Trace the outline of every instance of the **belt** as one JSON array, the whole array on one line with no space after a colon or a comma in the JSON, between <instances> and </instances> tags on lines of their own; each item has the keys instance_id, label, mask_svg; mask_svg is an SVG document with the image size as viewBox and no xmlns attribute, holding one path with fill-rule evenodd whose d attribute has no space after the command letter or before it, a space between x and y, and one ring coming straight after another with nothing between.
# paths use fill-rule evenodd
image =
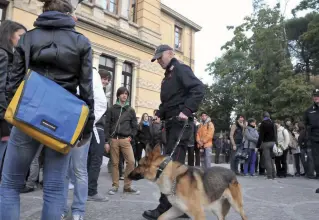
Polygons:
<instances>
[{"instance_id":1,"label":"belt","mask_svg":"<svg viewBox=\"0 0 319 220\"><path fill-rule=\"evenodd\" d=\"M117 135L119 136L114 136L113 139L125 139L129 137L127 136L128 137L121 136Z\"/></svg>"}]
</instances>

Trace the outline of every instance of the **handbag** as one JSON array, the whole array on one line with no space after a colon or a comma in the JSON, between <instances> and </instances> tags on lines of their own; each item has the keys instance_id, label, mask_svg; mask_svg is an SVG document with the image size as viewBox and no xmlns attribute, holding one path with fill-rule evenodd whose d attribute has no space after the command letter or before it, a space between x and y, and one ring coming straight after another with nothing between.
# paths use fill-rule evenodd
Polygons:
<instances>
[{"instance_id":1,"label":"handbag","mask_svg":"<svg viewBox=\"0 0 319 220\"><path fill-rule=\"evenodd\" d=\"M277 145L276 142L273 147L272 151L275 157L279 157L283 155L283 147L281 145Z\"/></svg>"},{"instance_id":2,"label":"handbag","mask_svg":"<svg viewBox=\"0 0 319 220\"><path fill-rule=\"evenodd\" d=\"M283 150L284 152L283 146L279 145L278 142L278 136L276 126L274 123L275 142L275 143L272 149L272 152L273 156L278 157L282 156L283 154Z\"/></svg>"},{"instance_id":3,"label":"handbag","mask_svg":"<svg viewBox=\"0 0 319 220\"><path fill-rule=\"evenodd\" d=\"M243 143L239 145L239 147L236 152L235 155L236 159L243 161L241 160L247 160L249 157L249 151L248 147L246 150L244 147L244 141Z\"/></svg>"},{"instance_id":4,"label":"handbag","mask_svg":"<svg viewBox=\"0 0 319 220\"><path fill-rule=\"evenodd\" d=\"M30 69L29 71L20 85L17 90L5 113L5 120L44 145L53 149L61 153L66 154L70 151L70 148L76 145L81 136L88 119L89 109L85 102L81 100L71 93L50 79Z\"/></svg>"}]
</instances>

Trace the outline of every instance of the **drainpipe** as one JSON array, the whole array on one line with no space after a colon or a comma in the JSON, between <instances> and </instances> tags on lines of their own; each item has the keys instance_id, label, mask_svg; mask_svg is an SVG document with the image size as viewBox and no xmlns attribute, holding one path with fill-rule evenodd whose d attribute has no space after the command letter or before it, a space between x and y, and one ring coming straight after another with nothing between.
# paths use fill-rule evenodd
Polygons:
<instances>
[{"instance_id":1,"label":"drainpipe","mask_svg":"<svg viewBox=\"0 0 319 220\"><path fill-rule=\"evenodd\" d=\"M190 40L190 68L192 68L192 47L193 43L192 40L193 42L193 37L192 36L193 32L191 29Z\"/></svg>"}]
</instances>

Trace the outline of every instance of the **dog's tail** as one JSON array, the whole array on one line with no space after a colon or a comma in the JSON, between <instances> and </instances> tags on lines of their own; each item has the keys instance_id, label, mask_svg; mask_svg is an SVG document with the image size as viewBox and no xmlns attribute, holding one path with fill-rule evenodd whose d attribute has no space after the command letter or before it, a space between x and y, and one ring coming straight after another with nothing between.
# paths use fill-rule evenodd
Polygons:
<instances>
[{"instance_id":1,"label":"dog's tail","mask_svg":"<svg viewBox=\"0 0 319 220\"><path fill-rule=\"evenodd\" d=\"M243 220L247 220L247 217L244 212L243 205L243 196L241 186L237 179L233 179L229 185L229 188L231 196L232 197L229 201L233 208L238 212L239 212Z\"/></svg>"}]
</instances>

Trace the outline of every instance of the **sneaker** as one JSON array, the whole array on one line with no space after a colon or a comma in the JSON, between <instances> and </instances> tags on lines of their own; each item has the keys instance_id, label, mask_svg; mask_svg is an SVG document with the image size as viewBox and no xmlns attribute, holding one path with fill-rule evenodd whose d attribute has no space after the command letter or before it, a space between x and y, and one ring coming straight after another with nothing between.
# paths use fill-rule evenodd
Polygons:
<instances>
[{"instance_id":1,"label":"sneaker","mask_svg":"<svg viewBox=\"0 0 319 220\"><path fill-rule=\"evenodd\" d=\"M109 199L108 198L103 196L99 194L97 194L93 196L88 196L87 201L104 202L107 202Z\"/></svg>"},{"instance_id":2,"label":"sneaker","mask_svg":"<svg viewBox=\"0 0 319 220\"><path fill-rule=\"evenodd\" d=\"M25 188L21 189L20 193L27 193L32 192L36 189L35 188L27 187L28 186L24 187Z\"/></svg>"},{"instance_id":3,"label":"sneaker","mask_svg":"<svg viewBox=\"0 0 319 220\"><path fill-rule=\"evenodd\" d=\"M64 214L61 215L61 220L68 220L68 216Z\"/></svg>"},{"instance_id":4,"label":"sneaker","mask_svg":"<svg viewBox=\"0 0 319 220\"><path fill-rule=\"evenodd\" d=\"M68 187L70 191L71 190L74 189L74 185L71 183L70 182Z\"/></svg>"},{"instance_id":5,"label":"sneaker","mask_svg":"<svg viewBox=\"0 0 319 220\"><path fill-rule=\"evenodd\" d=\"M72 220L84 220L84 217L79 215L73 215Z\"/></svg>"},{"instance_id":6,"label":"sneaker","mask_svg":"<svg viewBox=\"0 0 319 220\"><path fill-rule=\"evenodd\" d=\"M111 187L113 188L109 190L108 193L110 195L114 195L118 192L118 188L116 187Z\"/></svg>"},{"instance_id":7,"label":"sneaker","mask_svg":"<svg viewBox=\"0 0 319 220\"><path fill-rule=\"evenodd\" d=\"M132 194L135 195L139 195L140 193L140 191L136 190L131 187L126 189L124 188L123 192L126 193Z\"/></svg>"},{"instance_id":8,"label":"sneaker","mask_svg":"<svg viewBox=\"0 0 319 220\"><path fill-rule=\"evenodd\" d=\"M120 176L119 180L120 178L120 180L124 180L124 176Z\"/></svg>"}]
</instances>

